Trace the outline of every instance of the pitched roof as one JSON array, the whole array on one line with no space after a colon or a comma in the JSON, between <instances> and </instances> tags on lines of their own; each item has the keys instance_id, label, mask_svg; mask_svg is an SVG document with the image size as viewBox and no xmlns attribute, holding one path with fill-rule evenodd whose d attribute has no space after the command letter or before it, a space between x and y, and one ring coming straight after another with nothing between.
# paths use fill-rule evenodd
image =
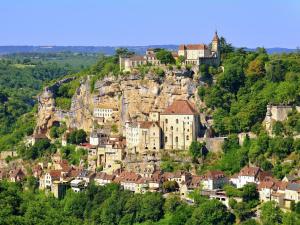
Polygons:
<instances>
[{"instance_id":1,"label":"pitched roof","mask_svg":"<svg viewBox=\"0 0 300 225\"><path fill-rule=\"evenodd\" d=\"M286 189L290 190L294 190L295 191L300 192L300 184L296 183L288 183Z\"/></svg>"},{"instance_id":2,"label":"pitched roof","mask_svg":"<svg viewBox=\"0 0 300 225\"><path fill-rule=\"evenodd\" d=\"M59 170L51 170L49 173L51 177L51 179L55 180L59 180L61 175L61 171Z\"/></svg>"},{"instance_id":3,"label":"pitched roof","mask_svg":"<svg viewBox=\"0 0 300 225\"><path fill-rule=\"evenodd\" d=\"M198 113L195 108L195 107L190 101L186 100L176 100L169 106L168 106L162 114L186 115L193 115L198 114Z\"/></svg>"},{"instance_id":4,"label":"pitched roof","mask_svg":"<svg viewBox=\"0 0 300 225\"><path fill-rule=\"evenodd\" d=\"M144 129L148 129L154 124L156 124L158 126L157 122L149 121L141 121L140 123L139 121L140 127L140 128Z\"/></svg>"},{"instance_id":5,"label":"pitched roof","mask_svg":"<svg viewBox=\"0 0 300 225\"><path fill-rule=\"evenodd\" d=\"M257 176L260 171L261 173L261 169L258 167L254 167L246 166L242 169L241 170L239 174L241 176Z\"/></svg>"},{"instance_id":6,"label":"pitched roof","mask_svg":"<svg viewBox=\"0 0 300 225\"><path fill-rule=\"evenodd\" d=\"M111 180L112 181L115 177L115 175L110 175L104 172L100 172L96 174L96 179L107 180Z\"/></svg>"},{"instance_id":7,"label":"pitched roof","mask_svg":"<svg viewBox=\"0 0 300 225\"><path fill-rule=\"evenodd\" d=\"M22 169L18 168L17 169L11 170L10 173L10 177L25 176L24 171L23 173Z\"/></svg>"},{"instance_id":8,"label":"pitched roof","mask_svg":"<svg viewBox=\"0 0 300 225\"><path fill-rule=\"evenodd\" d=\"M220 171L208 171L203 177L202 175L202 179L211 179L213 180L225 177L225 176L224 172Z\"/></svg>"},{"instance_id":9,"label":"pitched roof","mask_svg":"<svg viewBox=\"0 0 300 225\"><path fill-rule=\"evenodd\" d=\"M217 32L218 31L216 31L213 38L213 41L218 41L219 39Z\"/></svg>"},{"instance_id":10,"label":"pitched roof","mask_svg":"<svg viewBox=\"0 0 300 225\"><path fill-rule=\"evenodd\" d=\"M201 50L208 49L208 47L204 44L189 44L185 45L181 45L179 46L179 50Z\"/></svg>"}]
</instances>

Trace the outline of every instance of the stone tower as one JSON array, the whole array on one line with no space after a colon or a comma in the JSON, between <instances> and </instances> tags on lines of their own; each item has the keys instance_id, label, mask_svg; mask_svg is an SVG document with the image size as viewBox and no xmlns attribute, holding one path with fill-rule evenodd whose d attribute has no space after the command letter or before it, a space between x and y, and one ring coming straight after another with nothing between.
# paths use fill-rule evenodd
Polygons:
<instances>
[{"instance_id":1,"label":"stone tower","mask_svg":"<svg viewBox=\"0 0 300 225\"><path fill-rule=\"evenodd\" d=\"M212 53L218 57L220 56L220 43L219 38L217 32L218 31L216 31L212 41L211 49Z\"/></svg>"}]
</instances>

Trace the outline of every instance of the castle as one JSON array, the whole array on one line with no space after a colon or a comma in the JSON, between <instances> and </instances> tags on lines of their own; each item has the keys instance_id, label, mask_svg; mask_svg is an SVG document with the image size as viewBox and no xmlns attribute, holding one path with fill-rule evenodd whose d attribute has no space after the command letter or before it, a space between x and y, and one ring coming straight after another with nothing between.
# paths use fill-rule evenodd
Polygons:
<instances>
[{"instance_id":1,"label":"castle","mask_svg":"<svg viewBox=\"0 0 300 225\"><path fill-rule=\"evenodd\" d=\"M220 63L220 40L217 33L216 31L210 46L203 44L184 44L180 45L177 52L172 52L173 57L176 59L181 56L184 56L184 65L194 65L199 66L203 64L206 64L214 66L218 66ZM159 66L161 63L156 57L155 53L153 49L147 49L145 56L135 55L128 57L120 57L120 71L129 71L142 65L155 65Z\"/></svg>"}]
</instances>

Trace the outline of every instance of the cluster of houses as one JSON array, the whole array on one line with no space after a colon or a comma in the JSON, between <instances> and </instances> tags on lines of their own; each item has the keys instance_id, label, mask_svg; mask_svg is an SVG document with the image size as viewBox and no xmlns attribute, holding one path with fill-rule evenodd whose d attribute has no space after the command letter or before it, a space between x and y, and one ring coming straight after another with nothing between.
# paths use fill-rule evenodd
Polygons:
<instances>
[{"instance_id":1,"label":"cluster of houses","mask_svg":"<svg viewBox=\"0 0 300 225\"><path fill-rule=\"evenodd\" d=\"M193 65L200 66L201 64L216 65L220 65L220 40L216 31L211 43L211 47L205 44L186 44L180 45L177 52L172 52L173 57L176 59L180 56L184 57L184 65ZM145 56L135 55L127 57L120 57L120 71L131 71L136 68L142 65L147 65L147 64L159 66L162 63L157 58L154 49L147 49Z\"/></svg>"},{"instance_id":2,"label":"cluster of houses","mask_svg":"<svg viewBox=\"0 0 300 225\"><path fill-rule=\"evenodd\" d=\"M202 175L195 175L189 172L184 171L168 172L163 172L154 164L135 164L134 168L125 169L121 167L107 172L91 170L86 169L80 166L75 166L71 165L58 154L52 156L51 163L39 163L33 167L30 174L38 180L39 188L53 193L55 197L62 198L65 194L67 189L71 188L75 192L82 192L92 182L101 186L111 183L119 184L124 190L128 190L135 193L156 192L175 192L180 195L183 199L191 201L189 194L196 189L201 190L202 194L207 196L212 199L217 199L228 206L229 202L228 197L223 189L224 185L232 185L238 188L242 188L247 184L255 184L259 193L260 202L275 201L281 208L290 208L293 201L296 203L300 201L300 176L297 174L290 176L286 176L281 180L274 178L270 172L263 171L260 167L246 166L241 169L239 173L229 177L222 171L209 171ZM10 170L4 168L0 169L0 181L5 179L11 182L22 182L28 175L24 168L16 167ZM165 190L165 182L171 182L176 183L175 188L171 190ZM242 201L238 196L235 200Z\"/></svg>"}]
</instances>

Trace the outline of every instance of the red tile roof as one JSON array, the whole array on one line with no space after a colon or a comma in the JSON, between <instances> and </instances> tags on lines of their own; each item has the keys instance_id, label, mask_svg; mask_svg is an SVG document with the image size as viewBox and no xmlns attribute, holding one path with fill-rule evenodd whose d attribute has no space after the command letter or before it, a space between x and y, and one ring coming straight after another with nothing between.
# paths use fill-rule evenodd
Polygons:
<instances>
[{"instance_id":1,"label":"red tile roof","mask_svg":"<svg viewBox=\"0 0 300 225\"><path fill-rule=\"evenodd\" d=\"M214 179L224 178L225 176L224 172L220 171L208 171L204 176L203 174L202 179L209 179L216 180Z\"/></svg>"},{"instance_id":2,"label":"red tile roof","mask_svg":"<svg viewBox=\"0 0 300 225\"><path fill-rule=\"evenodd\" d=\"M246 166L240 171L239 175L242 176L254 176L256 177L261 170L259 167L254 167Z\"/></svg>"},{"instance_id":3,"label":"red tile roof","mask_svg":"<svg viewBox=\"0 0 300 225\"><path fill-rule=\"evenodd\" d=\"M175 100L170 106L166 108L164 112L161 114L166 114L189 115L193 115L198 114L198 113L195 108L195 107L190 101L186 100Z\"/></svg>"},{"instance_id":4,"label":"red tile roof","mask_svg":"<svg viewBox=\"0 0 300 225\"><path fill-rule=\"evenodd\" d=\"M179 46L179 50L201 50L208 49L208 47L206 45L202 44L189 44L187 45L181 45Z\"/></svg>"},{"instance_id":5,"label":"red tile roof","mask_svg":"<svg viewBox=\"0 0 300 225\"><path fill-rule=\"evenodd\" d=\"M149 121L141 121L140 123L139 121L140 127L140 128L144 129L148 129L154 124L156 124L158 126L157 122Z\"/></svg>"},{"instance_id":6,"label":"red tile roof","mask_svg":"<svg viewBox=\"0 0 300 225\"><path fill-rule=\"evenodd\" d=\"M104 172L100 172L96 174L96 179L107 180L108 180L112 181L115 177L115 175L110 175Z\"/></svg>"},{"instance_id":7,"label":"red tile roof","mask_svg":"<svg viewBox=\"0 0 300 225\"><path fill-rule=\"evenodd\" d=\"M59 180L61 175L61 171L59 170L51 170L49 173L51 177L52 180Z\"/></svg>"}]
</instances>

